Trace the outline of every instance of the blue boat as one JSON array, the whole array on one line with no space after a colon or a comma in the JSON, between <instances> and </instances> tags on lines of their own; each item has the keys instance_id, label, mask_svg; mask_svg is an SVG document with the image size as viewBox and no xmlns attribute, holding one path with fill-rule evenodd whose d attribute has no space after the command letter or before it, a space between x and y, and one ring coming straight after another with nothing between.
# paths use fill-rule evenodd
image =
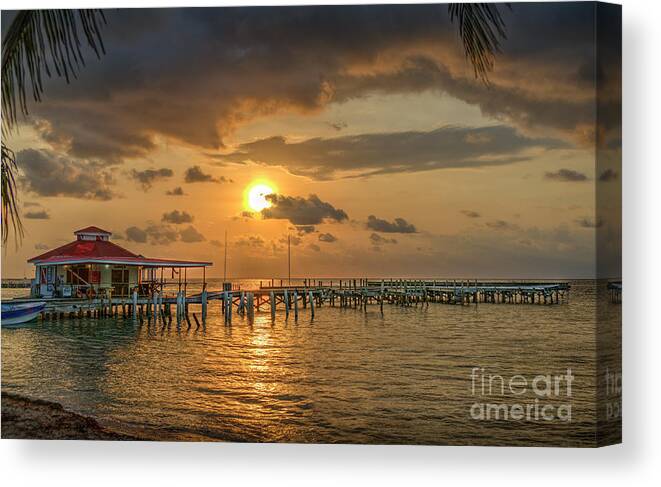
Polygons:
<instances>
[{"instance_id":1,"label":"blue boat","mask_svg":"<svg viewBox=\"0 0 661 487\"><path fill-rule=\"evenodd\" d=\"M1 322L2 326L7 326L25 323L36 319L46 306L46 302L36 302L32 303L21 303L9 304L3 303L1 306Z\"/></svg>"}]
</instances>

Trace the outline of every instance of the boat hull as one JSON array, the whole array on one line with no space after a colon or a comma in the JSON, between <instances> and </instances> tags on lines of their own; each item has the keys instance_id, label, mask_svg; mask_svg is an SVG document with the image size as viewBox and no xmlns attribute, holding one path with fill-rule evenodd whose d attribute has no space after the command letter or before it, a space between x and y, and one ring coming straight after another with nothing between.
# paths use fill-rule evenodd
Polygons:
<instances>
[{"instance_id":1,"label":"boat hull","mask_svg":"<svg viewBox=\"0 0 661 487\"><path fill-rule=\"evenodd\" d=\"M12 305L13 304L2 304L1 322L2 326L11 326L26 323L36 319L43 310L45 306L45 302L40 302L38 303L28 303Z\"/></svg>"}]
</instances>

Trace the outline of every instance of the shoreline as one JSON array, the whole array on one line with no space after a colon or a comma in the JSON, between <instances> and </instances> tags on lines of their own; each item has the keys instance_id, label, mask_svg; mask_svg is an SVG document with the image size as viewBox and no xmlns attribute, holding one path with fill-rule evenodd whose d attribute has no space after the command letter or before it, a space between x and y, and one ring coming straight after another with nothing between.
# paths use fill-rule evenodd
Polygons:
<instances>
[{"instance_id":1,"label":"shoreline","mask_svg":"<svg viewBox=\"0 0 661 487\"><path fill-rule=\"evenodd\" d=\"M1 395L2 402L1 409L1 426L0 435L2 439L35 439L58 440L148 441L149 438L133 434L126 434L115 429L103 426L95 419L67 410L59 403L38 399L33 399L16 394L3 391Z\"/></svg>"}]
</instances>

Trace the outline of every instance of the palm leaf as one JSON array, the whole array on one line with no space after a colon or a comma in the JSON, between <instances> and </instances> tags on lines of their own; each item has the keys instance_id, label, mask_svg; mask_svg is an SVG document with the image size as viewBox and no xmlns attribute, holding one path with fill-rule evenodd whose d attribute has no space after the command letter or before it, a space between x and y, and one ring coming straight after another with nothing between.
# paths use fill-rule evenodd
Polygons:
<instances>
[{"instance_id":1,"label":"palm leaf","mask_svg":"<svg viewBox=\"0 0 661 487\"><path fill-rule=\"evenodd\" d=\"M18 211L17 198L16 178L17 168L14 153L2 142L1 157L1 181L2 203L2 240L5 244L12 228L17 242L23 237L23 228Z\"/></svg>"},{"instance_id":2,"label":"palm leaf","mask_svg":"<svg viewBox=\"0 0 661 487\"><path fill-rule=\"evenodd\" d=\"M28 92L36 103L42 99L44 76L56 76L65 78L67 82L76 77L78 69L85 64L81 49L84 43L93 50L98 59L105 52L99 27L106 22L102 9L89 10L39 10L19 11L7 31L2 46L2 184L2 239L5 244L12 228L18 241L23 236L23 229L18 209L16 179L17 168L14 153L3 143L16 124L19 113L28 115Z\"/></svg>"},{"instance_id":3,"label":"palm leaf","mask_svg":"<svg viewBox=\"0 0 661 487\"><path fill-rule=\"evenodd\" d=\"M451 22L457 22L460 36L464 47L465 54L473 66L475 77L488 84L488 74L493 69L496 54L500 52L500 39L507 39L505 24L500 13L498 5L491 3L452 3L448 7ZM510 5L506 5L511 9Z\"/></svg>"}]
</instances>

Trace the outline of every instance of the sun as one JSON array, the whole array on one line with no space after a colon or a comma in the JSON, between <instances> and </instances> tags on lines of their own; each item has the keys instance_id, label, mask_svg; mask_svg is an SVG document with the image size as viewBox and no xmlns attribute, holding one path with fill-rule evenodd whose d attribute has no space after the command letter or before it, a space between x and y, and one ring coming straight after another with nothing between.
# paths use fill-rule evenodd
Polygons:
<instances>
[{"instance_id":1,"label":"sun","mask_svg":"<svg viewBox=\"0 0 661 487\"><path fill-rule=\"evenodd\" d=\"M246 204L249 209L255 212L259 212L266 208L268 208L272 206L271 202L266 198L266 196L275 192L272 186L266 183L254 183L248 187L246 191Z\"/></svg>"}]
</instances>

